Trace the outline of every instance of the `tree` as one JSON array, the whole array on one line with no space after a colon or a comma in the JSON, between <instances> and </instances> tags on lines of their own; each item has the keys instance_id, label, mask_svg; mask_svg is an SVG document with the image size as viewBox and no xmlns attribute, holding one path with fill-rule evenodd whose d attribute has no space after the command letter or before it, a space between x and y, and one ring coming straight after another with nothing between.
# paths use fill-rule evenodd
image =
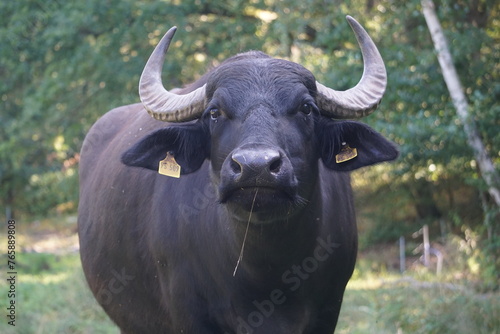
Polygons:
<instances>
[{"instance_id":1,"label":"tree","mask_svg":"<svg viewBox=\"0 0 500 334\"><path fill-rule=\"evenodd\" d=\"M473 119L470 115L468 109L468 104L448 47L445 37L435 11L434 3L430 0L422 0L423 12L438 54L439 63L440 63L444 78L456 109L457 113L463 124L469 145L474 152L479 168L482 172L482 175L488 187L488 191L498 207L500 208L500 179L493 163L480 137Z\"/></svg>"}]
</instances>

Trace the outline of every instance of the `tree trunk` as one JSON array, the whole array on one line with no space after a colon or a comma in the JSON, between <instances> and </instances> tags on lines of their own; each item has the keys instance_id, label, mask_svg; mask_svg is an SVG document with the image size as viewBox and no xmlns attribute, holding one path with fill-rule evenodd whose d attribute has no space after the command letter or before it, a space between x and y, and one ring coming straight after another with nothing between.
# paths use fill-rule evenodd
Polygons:
<instances>
[{"instance_id":1,"label":"tree trunk","mask_svg":"<svg viewBox=\"0 0 500 334\"><path fill-rule=\"evenodd\" d=\"M428 26L438 57L443 76L449 91L458 116L463 123L468 143L474 153L479 169L488 188L488 192L498 207L500 207L500 179L491 158L486 150L481 139L473 118L469 114L467 101L453 62L445 37L435 11L434 3L430 0L421 0L424 16Z\"/></svg>"}]
</instances>

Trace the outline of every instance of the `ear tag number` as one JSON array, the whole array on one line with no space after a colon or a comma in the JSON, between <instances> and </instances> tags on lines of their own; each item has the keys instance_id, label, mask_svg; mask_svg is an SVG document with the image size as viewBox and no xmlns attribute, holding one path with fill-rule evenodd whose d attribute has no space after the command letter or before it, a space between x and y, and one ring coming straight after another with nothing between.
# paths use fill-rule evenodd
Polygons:
<instances>
[{"instance_id":1,"label":"ear tag number","mask_svg":"<svg viewBox=\"0 0 500 334\"><path fill-rule=\"evenodd\" d=\"M163 160L159 162L159 168L158 172L159 174L169 176L169 177L180 178L181 167L175 160L174 156L169 153L171 152L168 152L166 158Z\"/></svg>"},{"instance_id":2,"label":"ear tag number","mask_svg":"<svg viewBox=\"0 0 500 334\"><path fill-rule=\"evenodd\" d=\"M353 159L358 156L357 152L357 148L351 148L347 143L343 142L342 145L341 151L336 155L336 163L342 163Z\"/></svg>"}]
</instances>

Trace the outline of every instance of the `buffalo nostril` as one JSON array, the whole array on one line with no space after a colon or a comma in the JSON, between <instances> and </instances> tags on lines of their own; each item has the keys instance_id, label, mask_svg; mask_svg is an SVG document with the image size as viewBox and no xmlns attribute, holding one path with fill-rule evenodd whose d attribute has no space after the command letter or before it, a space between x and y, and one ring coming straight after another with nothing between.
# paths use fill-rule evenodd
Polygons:
<instances>
[{"instance_id":1,"label":"buffalo nostril","mask_svg":"<svg viewBox=\"0 0 500 334\"><path fill-rule=\"evenodd\" d=\"M278 173L280 171L282 163L282 160L279 158L274 161L273 161L269 167L270 172L273 173Z\"/></svg>"},{"instance_id":2,"label":"buffalo nostril","mask_svg":"<svg viewBox=\"0 0 500 334\"><path fill-rule=\"evenodd\" d=\"M240 174L242 172L242 168L239 162L233 157L230 162L230 167L233 173L234 172L236 174Z\"/></svg>"}]
</instances>

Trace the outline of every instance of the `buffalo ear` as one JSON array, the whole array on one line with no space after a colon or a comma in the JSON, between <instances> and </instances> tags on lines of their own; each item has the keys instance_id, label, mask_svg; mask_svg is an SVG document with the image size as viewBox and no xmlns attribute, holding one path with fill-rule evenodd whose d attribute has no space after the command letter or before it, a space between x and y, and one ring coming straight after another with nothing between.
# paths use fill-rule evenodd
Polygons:
<instances>
[{"instance_id":1,"label":"buffalo ear","mask_svg":"<svg viewBox=\"0 0 500 334\"><path fill-rule=\"evenodd\" d=\"M121 159L122 163L128 166L135 167L140 167L152 170L157 171L161 160L165 159L167 152L170 152L181 167L181 174L188 174L194 172L200 168L205 159L209 157L209 134L205 129L201 122L180 125L173 125L156 131L146 136L122 154Z\"/></svg>"},{"instance_id":2,"label":"buffalo ear","mask_svg":"<svg viewBox=\"0 0 500 334\"><path fill-rule=\"evenodd\" d=\"M329 120L322 123L318 132L319 152L322 159L327 168L338 171L351 171L366 166L372 165L380 162L393 160L397 158L399 154L398 150L395 144L386 139L380 134L368 126L364 124L352 121L348 121L338 122ZM347 160L340 162L335 161L337 156L341 151L343 147L349 153ZM354 156L354 147L358 156Z\"/></svg>"}]
</instances>

